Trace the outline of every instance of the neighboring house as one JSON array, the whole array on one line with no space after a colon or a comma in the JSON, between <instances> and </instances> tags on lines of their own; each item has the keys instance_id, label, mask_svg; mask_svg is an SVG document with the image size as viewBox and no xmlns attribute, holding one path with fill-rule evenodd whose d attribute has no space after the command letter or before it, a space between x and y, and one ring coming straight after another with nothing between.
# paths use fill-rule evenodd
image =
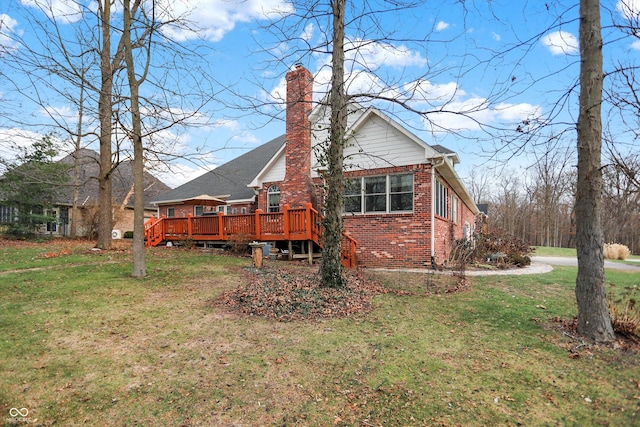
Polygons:
<instances>
[{"instance_id":1,"label":"neighboring house","mask_svg":"<svg viewBox=\"0 0 640 427\"><path fill-rule=\"evenodd\" d=\"M344 196L345 210L343 218L345 232L357 242L357 265L373 267L424 267L447 261L454 240L472 237L475 216L479 211L453 167L460 161L455 153L438 145L430 146L392 119L373 107L365 108L355 103L350 106L344 154L344 167L347 184ZM294 209L310 203L321 213L324 164L317 156L328 139L329 108L321 104L312 110L312 74L304 68L299 66L287 74L286 134L271 141L155 199L159 215L170 217L199 216L215 210L233 214L282 211L285 205Z\"/></svg>"},{"instance_id":2,"label":"neighboring house","mask_svg":"<svg viewBox=\"0 0 640 427\"><path fill-rule=\"evenodd\" d=\"M61 190L60 195L53 208L47 213L58 219L46 225L43 229L43 233L52 235L69 236L74 220L77 228L76 236L86 236L96 231L96 225L98 206L98 192L99 156L97 152L87 149L82 149L65 157L59 161L69 166L69 174L70 178L67 186ZM126 232L133 230L133 204L135 195L133 193L133 165L131 161L123 161L112 172L111 178L112 182L113 201L114 237L118 238ZM145 172L144 177L145 215L146 219L154 215L157 209L146 202L171 189L151 174ZM78 212L75 219L73 214L74 196L74 165L76 157L78 159L79 173L79 184L77 196Z\"/></svg>"}]
</instances>

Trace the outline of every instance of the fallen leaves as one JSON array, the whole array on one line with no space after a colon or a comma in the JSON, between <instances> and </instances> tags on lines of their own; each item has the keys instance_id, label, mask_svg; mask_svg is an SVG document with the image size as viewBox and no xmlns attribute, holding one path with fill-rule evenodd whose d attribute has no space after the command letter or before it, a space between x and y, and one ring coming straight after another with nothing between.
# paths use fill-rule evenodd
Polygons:
<instances>
[{"instance_id":1,"label":"fallen leaves","mask_svg":"<svg viewBox=\"0 0 640 427\"><path fill-rule=\"evenodd\" d=\"M242 315L268 317L283 321L309 319L346 317L368 312L371 308L371 301L375 295L387 292L380 284L365 278L356 271L346 273L347 285L340 289L324 287L318 274L317 268L306 268L288 265L258 269L246 269L243 276L247 285L222 294L213 301L214 305Z\"/></svg>"}]
</instances>

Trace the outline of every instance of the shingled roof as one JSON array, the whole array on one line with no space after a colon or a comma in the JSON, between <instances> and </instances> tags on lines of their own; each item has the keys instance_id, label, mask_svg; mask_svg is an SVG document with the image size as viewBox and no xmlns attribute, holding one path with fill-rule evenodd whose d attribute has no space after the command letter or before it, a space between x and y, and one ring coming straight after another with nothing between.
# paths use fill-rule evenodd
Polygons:
<instances>
[{"instance_id":1,"label":"shingled roof","mask_svg":"<svg viewBox=\"0 0 640 427\"><path fill-rule=\"evenodd\" d=\"M73 183L73 167L75 158L79 158L80 172L80 181L83 183L79 189L78 202L82 206L86 205L97 204L98 198L99 153L89 149L82 149L65 157L59 162L69 166L70 185ZM118 165L111 175L113 196L113 205L120 205L126 200L126 207L133 207L134 196L127 198L132 189L133 183L133 163L125 160ZM149 173L144 172L144 188L145 206L149 206L151 201L171 188ZM73 205L73 186L69 185L62 190L56 202L59 205Z\"/></svg>"},{"instance_id":2,"label":"shingled roof","mask_svg":"<svg viewBox=\"0 0 640 427\"><path fill-rule=\"evenodd\" d=\"M165 193L153 200L153 203L158 204L187 200L203 195L214 196L228 196L226 201L247 200L254 198L254 190L247 186L253 179L267 164L285 143L285 135L282 135L188 182Z\"/></svg>"}]
</instances>

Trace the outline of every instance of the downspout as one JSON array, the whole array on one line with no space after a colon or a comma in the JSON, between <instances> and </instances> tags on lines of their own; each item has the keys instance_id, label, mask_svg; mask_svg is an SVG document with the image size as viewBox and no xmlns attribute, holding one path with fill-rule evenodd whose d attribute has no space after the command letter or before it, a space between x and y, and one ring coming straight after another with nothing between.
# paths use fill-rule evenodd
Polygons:
<instances>
[{"instance_id":1,"label":"downspout","mask_svg":"<svg viewBox=\"0 0 640 427\"><path fill-rule=\"evenodd\" d=\"M431 196L430 229L431 227L430 234L431 234L430 241L431 263L432 269L436 269L435 258L435 208L434 204L435 198L435 171L436 167L442 166L445 161L444 155L439 158L439 162L433 161L436 159L431 159Z\"/></svg>"}]
</instances>

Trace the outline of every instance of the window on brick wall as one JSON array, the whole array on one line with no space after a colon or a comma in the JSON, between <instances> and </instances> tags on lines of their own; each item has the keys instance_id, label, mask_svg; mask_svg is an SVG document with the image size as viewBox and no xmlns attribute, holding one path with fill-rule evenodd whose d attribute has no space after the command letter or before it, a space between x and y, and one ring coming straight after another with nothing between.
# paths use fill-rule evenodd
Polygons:
<instances>
[{"instance_id":1,"label":"window on brick wall","mask_svg":"<svg viewBox=\"0 0 640 427\"><path fill-rule=\"evenodd\" d=\"M447 219L447 196L448 190L446 186L438 179L436 179L434 185L434 214Z\"/></svg>"},{"instance_id":2,"label":"window on brick wall","mask_svg":"<svg viewBox=\"0 0 640 427\"><path fill-rule=\"evenodd\" d=\"M267 202L268 212L279 212L280 208L280 190L278 186L273 185L268 188L267 193Z\"/></svg>"},{"instance_id":3,"label":"window on brick wall","mask_svg":"<svg viewBox=\"0 0 640 427\"><path fill-rule=\"evenodd\" d=\"M174 217L175 215L175 208L171 207L169 208L167 208L167 217Z\"/></svg>"},{"instance_id":4,"label":"window on brick wall","mask_svg":"<svg viewBox=\"0 0 640 427\"><path fill-rule=\"evenodd\" d=\"M346 182L344 194L344 212L349 213L376 213L411 212L413 209L413 174L403 174L401 175L395 175L364 177L351 179Z\"/></svg>"},{"instance_id":5,"label":"window on brick wall","mask_svg":"<svg viewBox=\"0 0 640 427\"><path fill-rule=\"evenodd\" d=\"M194 206L194 215L197 216L202 216L204 212L204 210L203 206Z\"/></svg>"}]
</instances>

